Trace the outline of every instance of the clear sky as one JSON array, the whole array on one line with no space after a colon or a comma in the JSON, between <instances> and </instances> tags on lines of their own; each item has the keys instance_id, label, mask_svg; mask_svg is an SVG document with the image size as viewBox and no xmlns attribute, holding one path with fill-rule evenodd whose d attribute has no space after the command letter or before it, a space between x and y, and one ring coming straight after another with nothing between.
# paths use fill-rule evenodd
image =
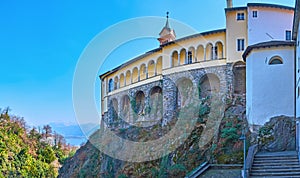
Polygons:
<instances>
[{"instance_id":1,"label":"clear sky","mask_svg":"<svg viewBox=\"0 0 300 178\"><path fill-rule=\"evenodd\" d=\"M224 9L227 0L215 0L211 1L189 0L182 1L176 0L102 0L83 1L75 0L49 0L45 1L31 0L1 0L0 5L0 76L0 108L10 107L13 113L23 117L31 125L39 125L56 122L76 123L72 100L72 80L77 61L87 44L99 33L110 26L127 19L146 16L165 16L166 11L170 11L170 18L183 22L191 26L199 32L225 28L225 20ZM145 40L137 40L122 46L112 53L99 73L109 70L127 60L154 48L158 47L158 43L154 38ZM294 6L296 0L233 0L234 6L244 6L248 2L260 2ZM94 88L99 89L99 81ZM99 101L99 95L96 94L96 100Z\"/></svg>"}]
</instances>

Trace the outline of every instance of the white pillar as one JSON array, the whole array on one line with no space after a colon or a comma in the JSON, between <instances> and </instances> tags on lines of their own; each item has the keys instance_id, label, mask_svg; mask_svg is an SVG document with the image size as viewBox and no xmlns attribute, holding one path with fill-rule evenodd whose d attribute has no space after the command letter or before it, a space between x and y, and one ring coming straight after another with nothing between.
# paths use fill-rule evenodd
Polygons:
<instances>
[{"instance_id":1,"label":"white pillar","mask_svg":"<svg viewBox=\"0 0 300 178\"><path fill-rule=\"evenodd\" d=\"M186 51L185 56L185 64L188 64L188 51Z\"/></svg>"}]
</instances>

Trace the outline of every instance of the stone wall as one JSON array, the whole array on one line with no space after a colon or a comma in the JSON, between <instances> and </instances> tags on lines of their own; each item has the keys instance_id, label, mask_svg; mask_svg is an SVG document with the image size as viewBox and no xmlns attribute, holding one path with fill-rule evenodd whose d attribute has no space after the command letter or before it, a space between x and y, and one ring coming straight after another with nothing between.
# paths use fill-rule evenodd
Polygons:
<instances>
[{"instance_id":1,"label":"stone wall","mask_svg":"<svg viewBox=\"0 0 300 178\"><path fill-rule=\"evenodd\" d=\"M205 75L206 76L211 75L216 77L219 81L219 88L218 90L219 94L229 97L231 97L233 93L233 79L232 64L228 64L223 66L211 67L203 69L198 69L175 73L168 75L163 76L162 80L150 83L117 93L108 97L109 104L113 99L118 101L118 110L117 112L120 117L123 107L122 98L127 95L130 99L131 108L129 112L130 122L134 125L137 120L141 120L141 117L145 117L148 111L145 111L141 114L134 111L134 107L136 94L137 92L142 91L145 96L145 110L149 109L150 97L151 90L155 87L160 87L162 90L162 95L163 99L162 101L163 111L161 119L160 124L165 125L169 122L176 117L178 106L178 85L180 85L180 81L183 80L191 81L193 86L193 90L198 90L200 86L201 81ZM109 123L109 127L127 127L130 125L116 123L125 118L121 118L117 121L111 119L112 115L112 107L107 107L109 108L107 113L105 113L104 122ZM192 93L197 96L197 91Z\"/></svg>"}]
</instances>

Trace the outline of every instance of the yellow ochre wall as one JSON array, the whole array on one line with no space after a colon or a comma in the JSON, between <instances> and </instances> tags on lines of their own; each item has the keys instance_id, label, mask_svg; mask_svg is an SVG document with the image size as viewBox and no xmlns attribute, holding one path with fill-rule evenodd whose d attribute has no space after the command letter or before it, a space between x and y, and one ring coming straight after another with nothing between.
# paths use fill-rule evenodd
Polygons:
<instances>
[{"instance_id":1,"label":"yellow ochre wall","mask_svg":"<svg viewBox=\"0 0 300 178\"><path fill-rule=\"evenodd\" d=\"M131 63L122 66L114 72L108 74L102 78L102 113L107 112L107 99L108 95L116 92L121 91L125 88L130 87L134 87L138 84L143 84L149 80L149 82L161 79L161 77L155 77L160 76L163 72L168 73L172 71L174 67L171 66L171 56L176 50L178 54L182 53L180 64L181 65L189 66L189 69L193 68L210 67L210 66L225 65L224 60L226 57L226 34L223 30L222 32L213 33L202 36L201 35L187 39L183 40L179 40L172 44L162 47L162 49L154 53L145 56ZM218 46L218 52L220 55L216 56L216 59L209 59L211 58L204 59L204 52L207 48L211 50L211 46ZM111 92L109 92L109 80L111 79L116 80L118 77L119 84L116 89ZM185 58L189 50L193 53L192 60L192 64L185 64ZM147 72L148 72L148 76L143 72L145 67ZM138 82L138 76L140 76L140 82ZM222 58L222 62L218 62L218 61ZM202 62L206 62L203 66ZM202 50L202 52L198 53ZM176 70L180 70L179 68Z\"/></svg>"},{"instance_id":2,"label":"yellow ochre wall","mask_svg":"<svg viewBox=\"0 0 300 178\"><path fill-rule=\"evenodd\" d=\"M248 45L247 30L247 24L248 18L247 9L243 10L226 11L226 36L227 42L226 40L227 52L227 62L229 63L239 61L243 60L242 59L242 55L244 51L237 51L237 39L245 39L245 50ZM245 20L237 20L237 13L244 13Z\"/></svg>"}]
</instances>

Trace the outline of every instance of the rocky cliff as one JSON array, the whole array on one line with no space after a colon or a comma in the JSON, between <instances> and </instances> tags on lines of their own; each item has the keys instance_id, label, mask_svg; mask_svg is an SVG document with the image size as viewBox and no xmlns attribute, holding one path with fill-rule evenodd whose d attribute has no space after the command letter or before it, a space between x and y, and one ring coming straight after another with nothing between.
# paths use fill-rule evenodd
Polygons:
<instances>
[{"instance_id":1,"label":"rocky cliff","mask_svg":"<svg viewBox=\"0 0 300 178\"><path fill-rule=\"evenodd\" d=\"M243 143L239 140L244 126L247 128L247 124L245 114L245 98L242 94L233 98L224 100L223 101L226 106L219 123L217 129L213 134L204 146L199 146L203 140L203 136L209 132L208 128L207 119L213 119L207 116L211 107L218 107L212 103L214 102L206 103L206 107L202 107L193 131L181 146L168 155L157 160L140 163L127 162L114 159L102 153L89 142L80 148L72 158L68 159L59 171L59 177L183 177L188 173L205 161L209 161L213 163L242 163L243 157ZM128 139L139 140L155 139L164 132L160 127L155 126L147 129L143 129L129 128L115 131L117 135ZM96 136L100 132L99 130L92 136ZM152 133L149 135L146 133Z\"/></svg>"}]
</instances>

